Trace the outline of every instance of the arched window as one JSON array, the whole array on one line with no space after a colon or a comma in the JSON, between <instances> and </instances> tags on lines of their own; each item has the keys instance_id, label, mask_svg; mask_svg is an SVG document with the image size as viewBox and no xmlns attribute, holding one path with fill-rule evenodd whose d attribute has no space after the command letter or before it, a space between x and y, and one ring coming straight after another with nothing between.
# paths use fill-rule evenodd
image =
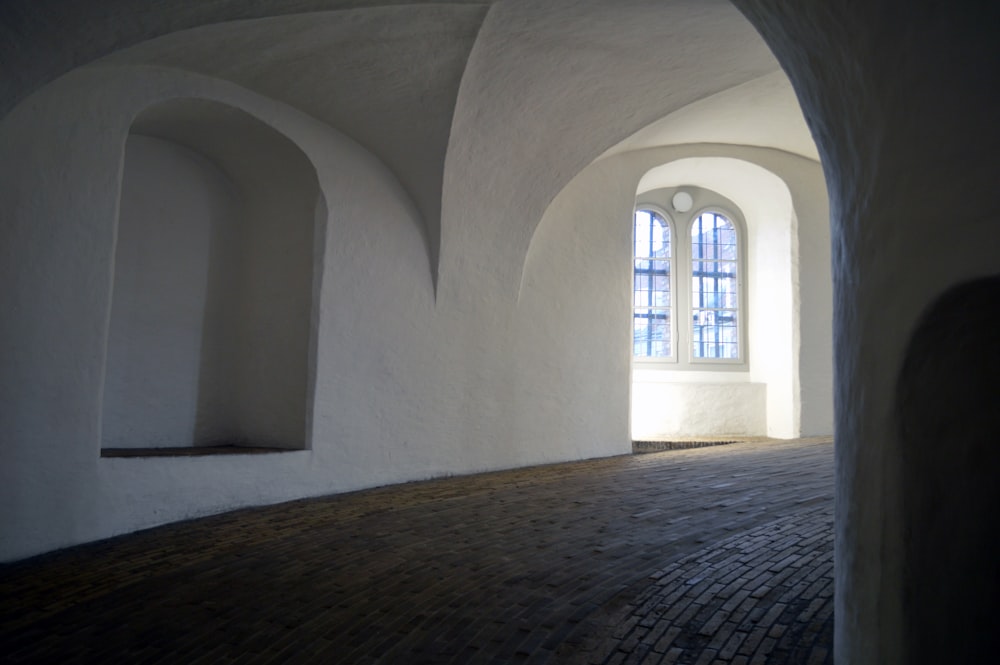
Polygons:
<instances>
[{"instance_id":1,"label":"arched window","mask_svg":"<svg viewBox=\"0 0 1000 665\"><path fill-rule=\"evenodd\" d=\"M704 212L693 220L690 230L691 244L691 303L692 329L691 350L693 359L726 359L735 360L739 358L739 291L738 238L735 226L728 218L716 212Z\"/></svg>"},{"instance_id":2,"label":"arched window","mask_svg":"<svg viewBox=\"0 0 1000 665\"><path fill-rule=\"evenodd\" d=\"M636 207L633 223L633 309L632 313L633 359L641 362L670 364L672 368L681 370L714 369L730 371L746 368L744 321L746 316L744 304L741 223L716 208L676 212L679 218L671 220L659 205L651 202Z\"/></svg>"},{"instance_id":3,"label":"arched window","mask_svg":"<svg viewBox=\"0 0 1000 665\"><path fill-rule=\"evenodd\" d=\"M673 357L671 322L671 225L663 215L650 209L638 209L634 216L633 255L633 353L635 357L666 358Z\"/></svg>"}]
</instances>

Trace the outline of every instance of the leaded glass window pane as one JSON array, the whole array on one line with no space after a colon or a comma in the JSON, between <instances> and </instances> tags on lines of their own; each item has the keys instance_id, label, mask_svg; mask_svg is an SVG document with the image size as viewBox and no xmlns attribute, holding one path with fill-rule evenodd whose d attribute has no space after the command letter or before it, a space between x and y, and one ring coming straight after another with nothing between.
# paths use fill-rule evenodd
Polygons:
<instances>
[{"instance_id":1,"label":"leaded glass window pane","mask_svg":"<svg viewBox=\"0 0 1000 665\"><path fill-rule=\"evenodd\" d=\"M671 294L671 227L663 216L651 210L637 210L634 217L633 266L633 354L638 357L672 357L671 327L670 323L672 299Z\"/></svg>"},{"instance_id":2,"label":"leaded glass window pane","mask_svg":"<svg viewBox=\"0 0 1000 665\"><path fill-rule=\"evenodd\" d=\"M707 211L694 220L691 229L692 270L691 274L692 284L692 354L694 358L721 359L739 359L739 336L738 317L739 299L738 238L734 224L721 214Z\"/></svg>"},{"instance_id":3,"label":"leaded glass window pane","mask_svg":"<svg viewBox=\"0 0 1000 665\"><path fill-rule=\"evenodd\" d=\"M672 354L670 334L670 313L668 309L660 308L635 308L633 318L633 352L635 356L656 357L670 357Z\"/></svg>"}]
</instances>

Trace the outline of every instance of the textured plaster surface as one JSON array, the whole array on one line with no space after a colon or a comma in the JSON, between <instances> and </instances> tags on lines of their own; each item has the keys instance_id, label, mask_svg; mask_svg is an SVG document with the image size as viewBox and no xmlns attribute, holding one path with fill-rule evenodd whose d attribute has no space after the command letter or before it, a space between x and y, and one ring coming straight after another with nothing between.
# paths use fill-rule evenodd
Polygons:
<instances>
[{"instance_id":1,"label":"textured plaster surface","mask_svg":"<svg viewBox=\"0 0 1000 665\"><path fill-rule=\"evenodd\" d=\"M335 128L293 103L268 97L281 74L231 61L225 45L203 53L243 83L122 61L88 70L71 70L147 40L215 24L235 42L247 35L228 23L292 15L381 5L363 0L89 2L11 0L0 5L0 154L0 297L5 313L0 330L0 527L3 559L232 507L441 474L624 451L627 445L627 288L627 265L595 242L627 243L627 224L640 174L676 158L709 156L746 157L754 142L806 154L755 120L752 135L706 128L699 118L730 118L733 99L756 100L752 91L780 66L789 76L821 155L830 195L837 406L836 658L850 664L903 662L904 607L900 447L893 410L896 381L914 324L932 300L956 282L998 272L996 223L996 4L893 0L789 3L776 0L734 0L753 28L725 1L508 0L491 4L461 70L449 131L426 148L428 156L445 156L440 182L407 172L407 158L347 138L354 115ZM134 115L159 100L191 96L213 98L247 110L284 133L306 153L315 168L329 218L312 327L315 388L311 451L266 456L141 461L98 458L114 230L125 138ZM770 153L759 162L788 184L799 232L800 291L823 294L823 234L808 222L820 210L811 168L781 167ZM824 308L800 298L799 365L803 430L822 426ZM386 100L364 77L338 70L331 75L350 84L336 98L363 115L388 116L364 99ZM463 48L447 48L475 25L468 14L426 6L455 19L450 36L420 23L444 42L440 62L454 63ZM643 148L593 161L629 136L637 141L728 141ZM439 254L427 217L441 191ZM439 113L455 79L432 82ZM685 132L665 124L640 135L640 130L675 112ZM384 132L399 137L399 116L389 115ZM274 48L296 53L277 31ZM428 129L444 126L442 116L431 114ZM246 61L268 62L251 48ZM295 77L294 56L282 72ZM592 291L572 289L576 277ZM724 100L717 112L704 99ZM700 101L699 114L681 111Z\"/></svg>"},{"instance_id":2,"label":"textured plaster surface","mask_svg":"<svg viewBox=\"0 0 1000 665\"><path fill-rule=\"evenodd\" d=\"M9 314L0 329L0 446L0 529L5 533L0 558L8 559L179 519L250 505L428 477L628 452L629 448L628 224L639 178L653 167L685 157L722 156L755 161L787 182L801 227L811 200L801 184L815 174L815 164L786 152L738 145L699 144L638 150L594 162L615 143L690 103L777 71L777 65L751 27L725 2L505 2L493 4L479 28L469 7L421 6L344 12L355 33L325 12L309 18L287 15L289 7L312 12L347 4L305 3L177 3L139 13L111 0L54 23L34 5L8 3L2 15L19 53L37 54L31 35L61 43L48 61L18 71L5 98L11 111L0 120L0 210L4 210L0 294ZM310 160L322 197L307 207L326 228L315 240L306 423L309 449L282 454L145 460L99 458L117 214L126 137L137 115L172 99L215 100L244 111L287 137ZM427 212L440 195L440 254L435 256ZM205 149L215 138L198 131L164 138ZM443 172L412 173L407 167L444 154ZM408 56L415 83L391 73ZM55 78L71 67L117 51L114 57ZM398 38L396 51L369 42ZM419 60L448 63L439 74ZM669 47L641 50L634 45L654 41ZM273 59L257 57L273 38ZM300 88L295 76L306 76L313 89ZM205 62L186 62L188 47ZM299 50L297 35L317 53Z\"/></svg>"},{"instance_id":3,"label":"textured plaster surface","mask_svg":"<svg viewBox=\"0 0 1000 665\"><path fill-rule=\"evenodd\" d=\"M195 72L235 83L273 99L287 103L355 139L387 164L416 202L426 226L428 249L436 265L440 230L441 182L453 111L465 63L485 13L485 6L468 4L402 5L310 13L213 24L169 34L108 56L102 62L160 66Z\"/></svg>"},{"instance_id":4,"label":"textured plaster surface","mask_svg":"<svg viewBox=\"0 0 1000 665\"><path fill-rule=\"evenodd\" d=\"M36 89L72 69L129 46L177 31L212 24L324 11L392 7L410 5L443 5L435 0L392 0L386 3L375 0L217 0L207 3L200 0L174 0L169 5L152 8L126 0L108 0L70 5L62 0L34 0L30 2L6 2L0 8L0 46L3 50L2 62L10 64L0 84L0 108L4 114ZM492 0L451 0L445 4L453 6L470 5L487 6Z\"/></svg>"},{"instance_id":5,"label":"textured plaster surface","mask_svg":"<svg viewBox=\"0 0 1000 665\"><path fill-rule=\"evenodd\" d=\"M637 185L640 191L663 186L698 185L709 187L731 199L746 218L749 236L750 330L749 342L751 379L769 384L768 419L770 435L778 437L827 434L833 431L832 302L829 209L821 165L781 151L759 151L729 148L725 150L707 148L697 157L676 158L672 152L665 163L647 171ZM634 154L647 164L656 152L642 151Z\"/></svg>"},{"instance_id":6,"label":"textured plaster surface","mask_svg":"<svg viewBox=\"0 0 1000 665\"><path fill-rule=\"evenodd\" d=\"M767 435L780 438L791 438L799 435L799 401L796 378L799 350L793 342L799 311L793 304L797 298L797 278L792 250L797 239L791 195L786 184L775 174L751 162L715 157L678 160L655 168L644 174L639 183L640 199L650 196L642 191L657 187L677 187L689 183L695 183L724 195L730 203L720 202L723 211L729 206L746 240L741 250L746 272L746 282L740 296L744 301L742 325L747 328L746 345L748 380L766 385L766 401L751 400L744 402L742 409L764 407L763 419ZM711 409L699 409L692 412L707 417ZM695 199L696 211L708 202ZM822 225L826 219L809 220ZM703 422L693 426L712 426Z\"/></svg>"},{"instance_id":7,"label":"textured plaster surface","mask_svg":"<svg viewBox=\"0 0 1000 665\"><path fill-rule=\"evenodd\" d=\"M645 393L666 390L658 383L753 381L768 399L728 400L738 419L758 432L780 437L798 436L798 430L828 432L832 426L830 331L811 321L810 337L799 343L794 335L795 309L775 307L775 301L809 301L809 315L830 309L829 256L819 249L813 249L811 265L796 265L792 259L792 223L800 239L825 238L828 215L822 177L818 164L783 151L742 146L692 145L620 153L597 161L579 174L556 198L541 221L525 262L519 307L534 330L546 330L538 339L552 340L550 347L535 346L533 370L569 336L578 336L581 322L561 316L543 316L548 309L589 312L627 322L608 331L608 344L622 350L614 372L601 371L601 386L627 385L633 390L630 412L644 424L632 431L633 435L654 430L665 434L675 427L690 433L700 427L715 428L705 409L683 411L658 404ZM749 230L750 326L749 348L750 370L717 373L715 378L700 372L644 369L629 376L631 218L637 190L680 185L703 185L731 198L744 212ZM567 281L564 276L571 265L588 266L582 281ZM794 281L802 273L815 273L805 294ZM700 390L692 385L670 387L679 394ZM769 233L784 237L784 249L776 249ZM770 192L767 201L755 201L754 190ZM795 372L807 366L811 373L804 378ZM733 395L727 388L717 388L716 393ZM593 301L598 292L603 300Z\"/></svg>"},{"instance_id":8,"label":"textured plaster surface","mask_svg":"<svg viewBox=\"0 0 1000 665\"><path fill-rule=\"evenodd\" d=\"M605 152L605 156L635 150L672 144L701 143L743 144L774 148L802 156L817 162L819 158L816 148L797 103L793 89L783 72L775 71L692 103L650 124Z\"/></svg>"},{"instance_id":9,"label":"textured plaster surface","mask_svg":"<svg viewBox=\"0 0 1000 665\"><path fill-rule=\"evenodd\" d=\"M761 31L792 80L822 157L830 193L833 254L837 434L836 633L835 652L838 664L911 662L904 634L920 612L904 606L904 570L911 562L903 531L901 444L894 411L896 383L910 336L922 311L951 284L998 272L996 159L1000 142L992 109L999 61L994 34L1000 8L995 3L863 2L840 3L806 2L793 7L769 0L737 0L736 4ZM945 579L961 580L962 564L949 565L942 559L933 570ZM909 486L934 487L938 469L923 468L926 478L908 478ZM983 639L967 626L942 638L950 641ZM956 560L977 560L978 552L958 552ZM948 45L947 50L925 48L931 42ZM957 364L951 371L961 376L967 369Z\"/></svg>"},{"instance_id":10,"label":"textured plaster surface","mask_svg":"<svg viewBox=\"0 0 1000 665\"><path fill-rule=\"evenodd\" d=\"M115 240L114 279L102 403L101 442L103 447L183 446L235 439L226 393L235 387L228 349L234 345L238 331L226 324L235 318L231 309L239 285L231 276L236 268L242 198L225 174L206 158L177 144L142 136L130 136L126 144L118 227Z\"/></svg>"},{"instance_id":11,"label":"textured plaster surface","mask_svg":"<svg viewBox=\"0 0 1000 665\"><path fill-rule=\"evenodd\" d=\"M125 330L110 340L106 387L117 378L121 398L114 409L105 404L105 418L123 418L149 433L166 420L178 427L184 418L150 418L150 414L171 409L170 402L143 393L155 393L162 372L170 373L172 364L163 354L175 352L175 363L194 362L200 369L192 393L197 396L196 420L216 421L213 434L195 436L201 441L237 441L252 445L304 447L307 373L313 293L313 239L325 229L325 218L316 229L314 214L318 192L315 171L303 153L281 134L242 111L214 102L179 98L144 110L131 126L130 143L139 133L163 138L167 145L186 146L225 177L235 205L228 220L218 220L210 205L198 221L206 237L177 226L199 227L179 205L187 199L184 182L192 177L179 168L173 174L149 172L150 148L124 161L123 199L131 193L125 186L133 176L145 179L145 189L123 212L117 229L141 240L115 252L115 283L112 290L112 332L125 323ZM148 435L113 442L104 436L106 445L125 447L153 446ZM131 362L118 366L112 362L120 343L131 350ZM201 343L183 355L173 343L175 335ZM189 300L189 291L199 283L207 293L202 302ZM172 442L163 436L154 439L160 445L185 445L174 430ZM175 315L178 307L197 308L187 315ZM132 300L122 303L115 294L124 291ZM146 330L130 328L126 323L146 325Z\"/></svg>"},{"instance_id":12,"label":"textured plaster surface","mask_svg":"<svg viewBox=\"0 0 1000 665\"><path fill-rule=\"evenodd\" d=\"M650 441L709 436L723 437L767 436L767 386L759 383L714 382L680 383L657 381L642 381L634 379L632 384L631 415L631 433L634 440Z\"/></svg>"},{"instance_id":13,"label":"textured plaster surface","mask_svg":"<svg viewBox=\"0 0 1000 665\"><path fill-rule=\"evenodd\" d=\"M200 465L181 460L103 460L99 459L101 401L120 170L127 131L139 111L167 97L207 97L244 109L279 129L307 151L328 202L339 211L334 224L340 250L328 259L321 289L328 297L320 299L312 320L319 337L342 334L328 314L337 296L346 290L352 300L377 304L389 294L412 307L433 303L429 266L417 216L400 185L377 159L352 141L288 107L228 84L171 71L106 67L73 73L6 118L2 130L5 206L15 213L5 218L5 296L17 318L5 319L4 444L2 531L20 535L3 541L5 558L232 507L406 479L406 473L433 476L437 468L412 464L406 471L365 458L372 453L379 455L383 441L403 439L402 430L385 434L361 421L363 447L341 459L331 450L324 465L309 462L323 453L295 453L269 458L203 458ZM341 420L368 400L357 380L345 400L331 393L353 378L340 361L318 350L312 437L318 429L326 442L338 440L329 420ZM387 320L371 321L387 308L344 305L338 309L356 309L354 344L338 343L338 358L364 366L368 361L357 345L380 354L413 334ZM378 244L395 257L394 267L375 281L362 279L375 257L363 252L360 266L341 256ZM337 291L325 285L344 278L338 267L363 288ZM395 424L412 433L418 425L408 419ZM415 325L420 319L404 308L399 314ZM357 469L376 468L374 473L358 474ZM19 192L39 192L20 199Z\"/></svg>"},{"instance_id":14,"label":"textured plaster surface","mask_svg":"<svg viewBox=\"0 0 1000 665\"><path fill-rule=\"evenodd\" d=\"M554 196L596 157L647 124L700 99L775 71L773 59L750 27L728 2L554 1L514 0L493 5L470 56L457 101L444 177L440 285L448 297L470 299L462 268L466 262L478 263L484 275L475 287L497 290L504 299L516 296L524 258L538 223Z\"/></svg>"}]
</instances>

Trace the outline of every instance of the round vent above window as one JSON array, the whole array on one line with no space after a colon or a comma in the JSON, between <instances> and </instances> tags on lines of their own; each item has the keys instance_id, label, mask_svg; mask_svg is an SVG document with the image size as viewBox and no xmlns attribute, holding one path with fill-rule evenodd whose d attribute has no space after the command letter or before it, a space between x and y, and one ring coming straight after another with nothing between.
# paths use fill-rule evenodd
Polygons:
<instances>
[{"instance_id":1,"label":"round vent above window","mask_svg":"<svg viewBox=\"0 0 1000 665\"><path fill-rule=\"evenodd\" d=\"M687 212L692 208L693 200L690 194L684 191L679 191L673 195L672 200L673 208L678 212Z\"/></svg>"}]
</instances>

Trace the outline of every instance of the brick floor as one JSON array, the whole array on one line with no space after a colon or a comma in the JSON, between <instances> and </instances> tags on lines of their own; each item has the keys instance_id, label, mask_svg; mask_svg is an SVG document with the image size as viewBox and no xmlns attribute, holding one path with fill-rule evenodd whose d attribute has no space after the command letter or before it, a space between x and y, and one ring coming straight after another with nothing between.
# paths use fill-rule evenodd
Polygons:
<instances>
[{"instance_id":1,"label":"brick floor","mask_svg":"<svg viewBox=\"0 0 1000 665\"><path fill-rule=\"evenodd\" d=\"M118 663L705 663L832 663L832 561L833 447L828 439L790 441L763 441L571 463L417 483L245 510L163 527L0 566L0 662Z\"/></svg>"}]
</instances>

